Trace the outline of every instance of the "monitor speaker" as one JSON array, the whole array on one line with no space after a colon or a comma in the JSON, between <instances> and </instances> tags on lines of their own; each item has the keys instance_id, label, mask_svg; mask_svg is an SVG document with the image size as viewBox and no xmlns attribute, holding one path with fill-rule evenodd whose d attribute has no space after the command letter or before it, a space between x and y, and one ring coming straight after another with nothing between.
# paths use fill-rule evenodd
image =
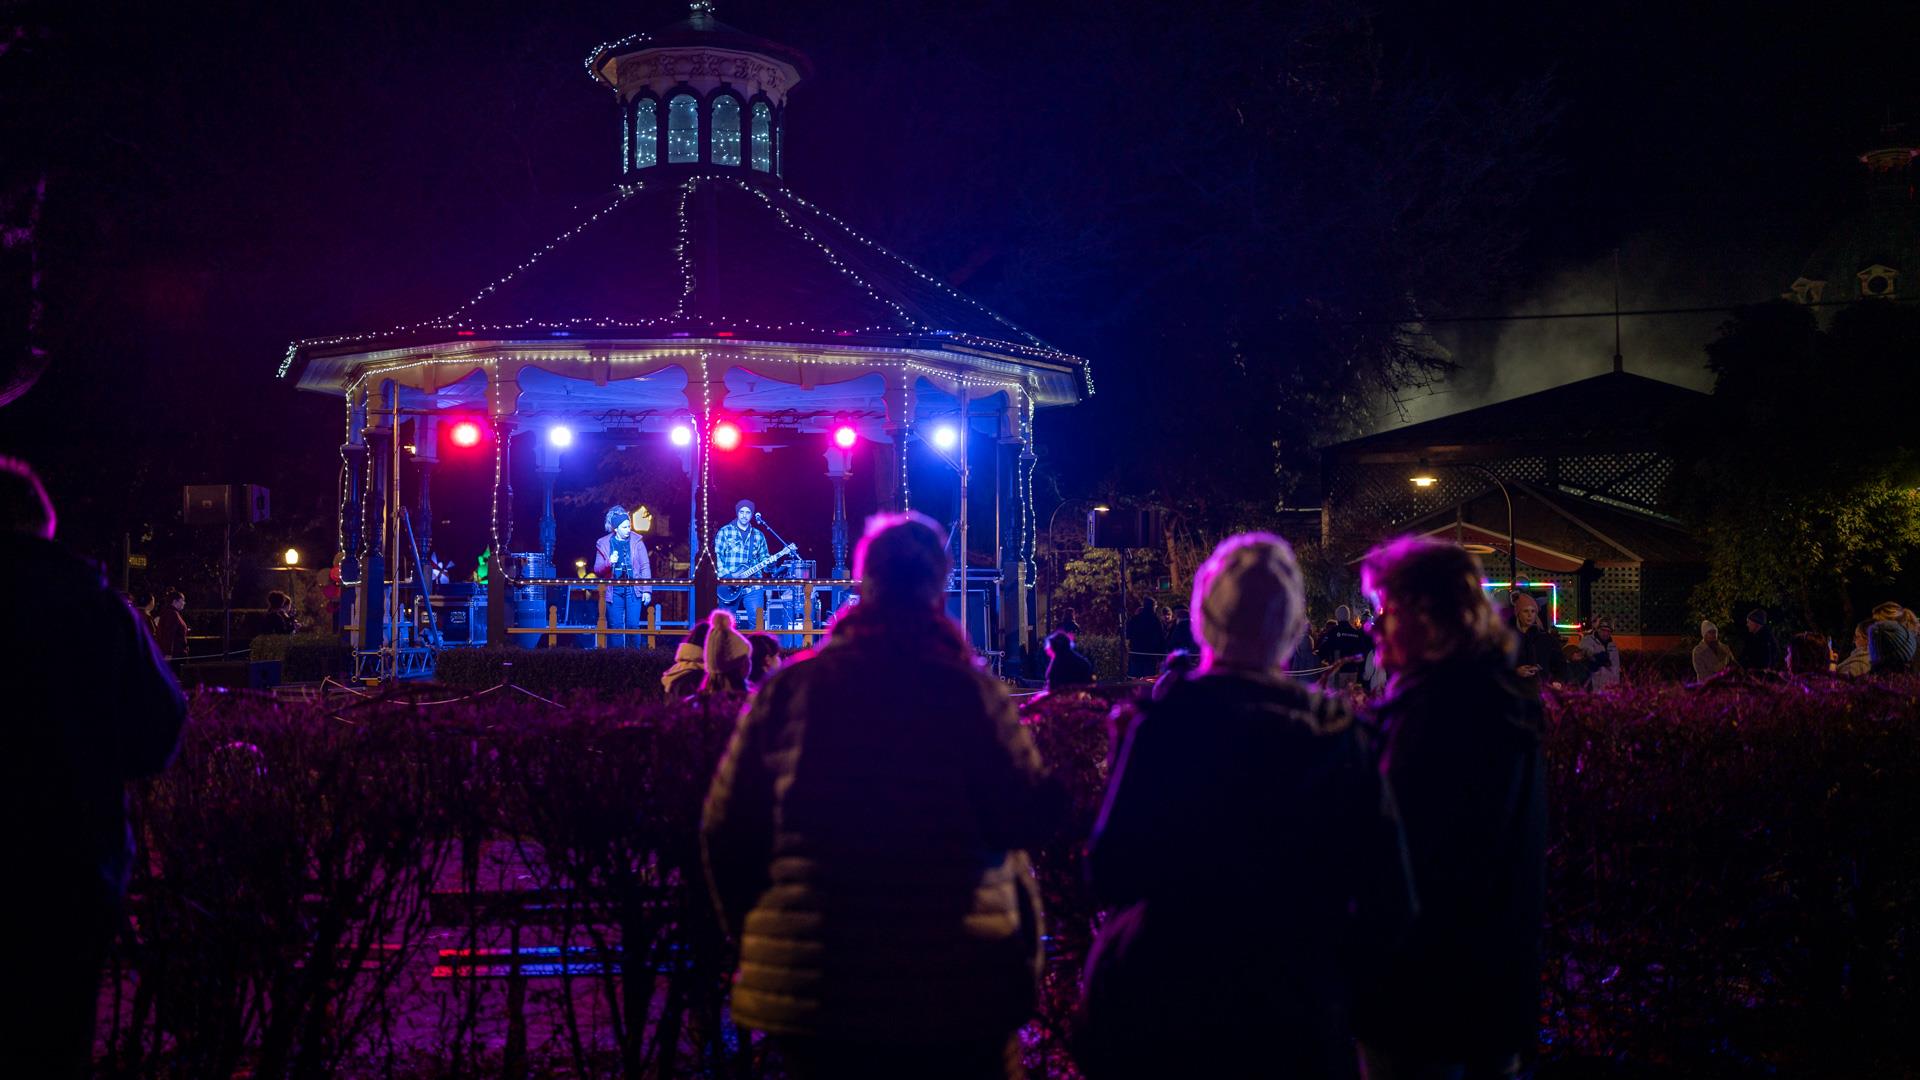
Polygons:
<instances>
[{"instance_id":1,"label":"monitor speaker","mask_svg":"<svg viewBox=\"0 0 1920 1080\"><path fill-rule=\"evenodd\" d=\"M183 494L183 520L186 525L197 525L229 524L234 520L233 507L233 486L223 485L186 485Z\"/></svg>"}]
</instances>

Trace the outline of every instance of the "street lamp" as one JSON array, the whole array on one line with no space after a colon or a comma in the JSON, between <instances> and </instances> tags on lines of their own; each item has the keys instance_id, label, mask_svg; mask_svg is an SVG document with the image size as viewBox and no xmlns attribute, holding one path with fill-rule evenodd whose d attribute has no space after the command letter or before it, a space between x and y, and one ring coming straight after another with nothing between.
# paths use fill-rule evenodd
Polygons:
<instances>
[{"instance_id":1,"label":"street lamp","mask_svg":"<svg viewBox=\"0 0 1920 1080\"><path fill-rule=\"evenodd\" d=\"M1517 571L1517 546L1513 505L1510 492L1498 475L1482 466L1470 463L1453 463L1443 467L1469 472L1492 482L1501 492L1506 503L1509 547L1509 586L1512 591L1519 591L1519 577ZM1422 457L1415 472L1408 479L1416 488L1424 490L1432 487L1439 481L1434 469L1426 459Z\"/></svg>"}]
</instances>

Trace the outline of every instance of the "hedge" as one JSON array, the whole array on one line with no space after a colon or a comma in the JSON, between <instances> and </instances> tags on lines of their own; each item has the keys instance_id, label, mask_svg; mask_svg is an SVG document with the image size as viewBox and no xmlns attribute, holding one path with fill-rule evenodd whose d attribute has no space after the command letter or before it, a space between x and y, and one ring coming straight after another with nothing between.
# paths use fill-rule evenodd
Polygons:
<instances>
[{"instance_id":1,"label":"hedge","mask_svg":"<svg viewBox=\"0 0 1920 1080\"><path fill-rule=\"evenodd\" d=\"M304 633L295 635L266 634L255 637L250 643L250 656L255 661L278 661L282 662L281 679L286 682L316 682L330 676L343 676L351 673L353 661L352 648L333 633Z\"/></svg>"},{"instance_id":2,"label":"hedge","mask_svg":"<svg viewBox=\"0 0 1920 1080\"><path fill-rule=\"evenodd\" d=\"M661 701L663 690L660 680L673 661L672 649L530 649L510 647L443 649L436 659L436 680L452 686L479 690L501 684L505 664L512 664L512 682L521 687L550 697L584 690L615 696L628 703Z\"/></svg>"},{"instance_id":3,"label":"hedge","mask_svg":"<svg viewBox=\"0 0 1920 1080\"><path fill-rule=\"evenodd\" d=\"M633 707L629 700L578 698L565 710L503 695L431 707L405 699L293 704L237 693L198 695L179 762L133 797L142 850L132 887L139 948L121 949L108 1071L161 1076L254 1075L766 1075L765 1045L731 1032L722 1013L730 961L710 911L696 845L700 800L742 701ZM1913 1075L1910 1018L1920 1014L1920 843L1920 679L1854 684L1732 679L1701 686L1558 693L1549 699L1550 835L1539 1076ZM1029 1066L1041 1075L1073 1076L1064 1043L1086 951L1099 917L1081 887L1080 854L1106 785L1106 698L1065 693L1027 705L1022 717L1073 797L1069 823L1034 855L1047 906L1049 953L1040 1014L1023 1034ZM516 1000L512 980L421 980L438 947L499 947L511 940L572 942L602 969L541 980ZM1219 948L1259 927L1222 915ZM495 649L468 655L521 665L539 652ZM644 658L579 655L639 671Z\"/></svg>"}]
</instances>

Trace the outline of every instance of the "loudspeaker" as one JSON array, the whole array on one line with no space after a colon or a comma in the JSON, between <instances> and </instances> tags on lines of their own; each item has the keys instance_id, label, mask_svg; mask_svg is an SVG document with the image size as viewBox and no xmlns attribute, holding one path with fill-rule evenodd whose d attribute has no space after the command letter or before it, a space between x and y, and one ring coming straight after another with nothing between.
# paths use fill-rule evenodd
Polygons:
<instances>
[{"instance_id":1,"label":"loudspeaker","mask_svg":"<svg viewBox=\"0 0 1920 1080\"><path fill-rule=\"evenodd\" d=\"M244 498L245 520L253 524L270 520L270 490L262 485L244 484L240 485Z\"/></svg>"},{"instance_id":2,"label":"loudspeaker","mask_svg":"<svg viewBox=\"0 0 1920 1080\"><path fill-rule=\"evenodd\" d=\"M1164 512L1158 509L1128 510L1115 509L1104 513L1090 513L1087 545L1096 548L1157 548L1164 544Z\"/></svg>"},{"instance_id":3,"label":"loudspeaker","mask_svg":"<svg viewBox=\"0 0 1920 1080\"><path fill-rule=\"evenodd\" d=\"M223 485L186 485L183 492L183 522L189 525L227 524L233 521L233 486Z\"/></svg>"},{"instance_id":4,"label":"loudspeaker","mask_svg":"<svg viewBox=\"0 0 1920 1080\"><path fill-rule=\"evenodd\" d=\"M966 627L968 639L975 648L984 650L990 647L997 633L996 622L998 588L968 588L966 595ZM949 589L946 594L945 603L947 614L958 623L962 620L959 590Z\"/></svg>"}]
</instances>

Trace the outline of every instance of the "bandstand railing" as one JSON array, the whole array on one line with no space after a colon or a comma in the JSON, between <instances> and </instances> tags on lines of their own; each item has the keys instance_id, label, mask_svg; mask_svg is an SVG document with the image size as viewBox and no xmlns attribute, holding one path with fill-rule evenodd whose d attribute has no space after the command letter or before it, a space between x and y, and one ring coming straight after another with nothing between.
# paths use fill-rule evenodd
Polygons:
<instances>
[{"instance_id":1,"label":"bandstand railing","mask_svg":"<svg viewBox=\"0 0 1920 1080\"><path fill-rule=\"evenodd\" d=\"M563 624L558 604L547 603L545 625L516 625L508 627L507 634L545 636L549 647L557 645L562 636L594 635L596 648L605 648L609 633L645 637L648 647L656 647L658 636L682 636L690 631L695 619L694 583L683 579L518 578L505 581L510 588L566 588L572 593L591 592L594 623L590 626ZM722 578L716 583L720 586L791 590L805 595L797 625L768 625L766 605L757 609L754 624L740 629L805 638L809 644L828 632L827 620L815 621L813 613L820 594L857 594L858 581L839 579L746 579ZM607 590L614 587L635 589L650 593L654 602L646 605L646 623L637 627L609 627L607 616ZM661 596L683 596L685 601L671 606L686 614L662 615Z\"/></svg>"}]
</instances>

